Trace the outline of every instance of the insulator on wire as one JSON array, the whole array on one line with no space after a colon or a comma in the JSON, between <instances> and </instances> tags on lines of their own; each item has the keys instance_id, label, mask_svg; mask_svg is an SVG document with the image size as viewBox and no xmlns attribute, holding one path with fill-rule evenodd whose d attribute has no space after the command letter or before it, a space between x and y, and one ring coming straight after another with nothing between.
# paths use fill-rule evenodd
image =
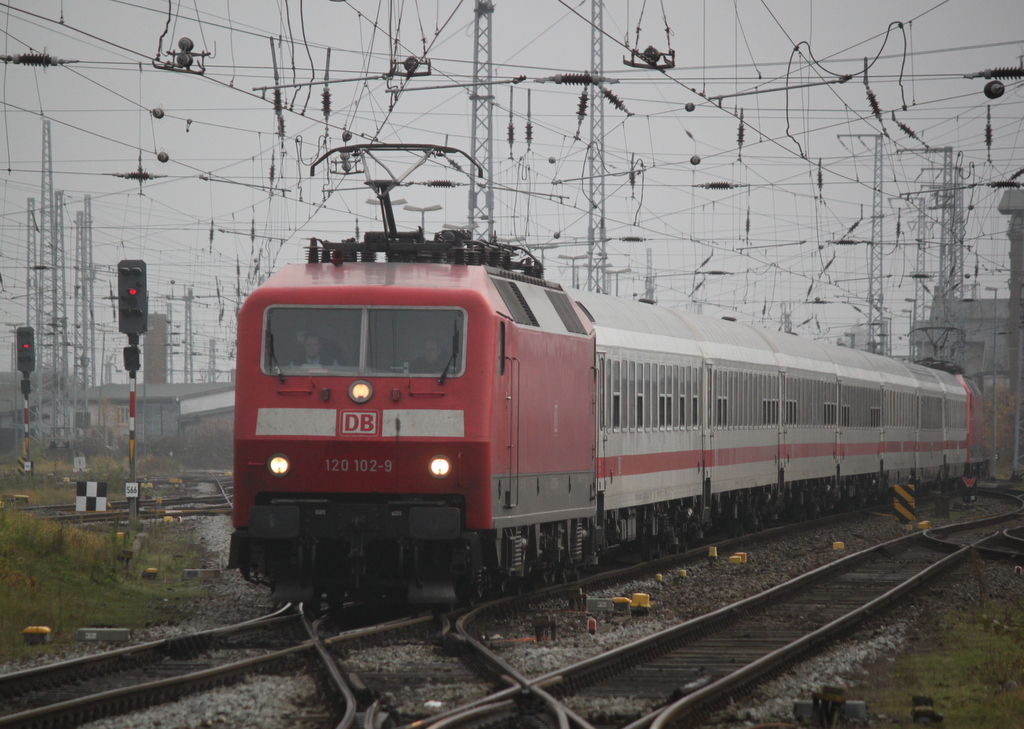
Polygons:
<instances>
[{"instance_id":1,"label":"insulator on wire","mask_svg":"<svg viewBox=\"0 0 1024 729\"><path fill-rule=\"evenodd\" d=\"M749 242L750 228L751 230L750 212L749 207L746 212L745 229L746 236Z\"/></svg>"},{"instance_id":2,"label":"insulator on wire","mask_svg":"<svg viewBox=\"0 0 1024 729\"><path fill-rule=\"evenodd\" d=\"M693 186L711 190L719 190L734 189L740 186L736 184L724 181L712 181L714 182L700 183Z\"/></svg>"},{"instance_id":3,"label":"insulator on wire","mask_svg":"<svg viewBox=\"0 0 1024 729\"><path fill-rule=\"evenodd\" d=\"M867 97L872 113L881 124L882 122L881 111L880 106L874 93L869 87L867 90Z\"/></svg>"},{"instance_id":4,"label":"insulator on wire","mask_svg":"<svg viewBox=\"0 0 1024 729\"><path fill-rule=\"evenodd\" d=\"M823 193L823 176L822 161L820 157L818 161L817 178L817 184L819 196Z\"/></svg>"},{"instance_id":5,"label":"insulator on wire","mask_svg":"<svg viewBox=\"0 0 1024 729\"><path fill-rule=\"evenodd\" d=\"M573 74L558 74L552 77L552 81L557 84L574 85L589 85L594 83L594 76L589 73L577 73Z\"/></svg>"},{"instance_id":6,"label":"insulator on wire","mask_svg":"<svg viewBox=\"0 0 1024 729\"><path fill-rule=\"evenodd\" d=\"M272 189L274 184L275 178L275 164L272 162L269 169L269 185Z\"/></svg>"},{"instance_id":7,"label":"insulator on wire","mask_svg":"<svg viewBox=\"0 0 1024 729\"><path fill-rule=\"evenodd\" d=\"M457 186L457 183L449 180L432 180L425 183L425 185L429 187L440 188L453 188Z\"/></svg>"},{"instance_id":8,"label":"insulator on wire","mask_svg":"<svg viewBox=\"0 0 1024 729\"><path fill-rule=\"evenodd\" d=\"M331 111L331 96L329 88L324 88L321 95L322 99L322 110L325 122L329 119Z\"/></svg>"},{"instance_id":9,"label":"insulator on wire","mask_svg":"<svg viewBox=\"0 0 1024 729\"><path fill-rule=\"evenodd\" d=\"M606 88L602 88L602 95L611 103L613 107L631 117L632 113L628 111L621 99L616 96L612 91Z\"/></svg>"},{"instance_id":10,"label":"insulator on wire","mask_svg":"<svg viewBox=\"0 0 1024 729\"><path fill-rule=\"evenodd\" d=\"M979 74L971 74L967 76L968 78L980 76L987 79L1010 78L1020 78L1024 77L1024 67L1019 67L1015 68L1007 68L987 69L983 72Z\"/></svg>"},{"instance_id":11,"label":"insulator on wire","mask_svg":"<svg viewBox=\"0 0 1024 729\"><path fill-rule=\"evenodd\" d=\"M893 122L895 122L899 129L904 132L907 136L923 144L925 144L912 129L907 125L896 119L894 112L891 112L891 118Z\"/></svg>"},{"instance_id":12,"label":"insulator on wire","mask_svg":"<svg viewBox=\"0 0 1024 729\"><path fill-rule=\"evenodd\" d=\"M584 118L585 118L588 106L589 98L588 92L584 90L581 95L579 100L577 113L578 123L578 127L575 137L576 141L580 139L580 132Z\"/></svg>"},{"instance_id":13,"label":"insulator on wire","mask_svg":"<svg viewBox=\"0 0 1024 729\"><path fill-rule=\"evenodd\" d=\"M528 151L531 149L533 135L532 112L532 105L531 90L527 89L527 120L525 128L525 137Z\"/></svg>"},{"instance_id":14,"label":"insulator on wire","mask_svg":"<svg viewBox=\"0 0 1024 729\"><path fill-rule=\"evenodd\" d=\"M1017 171L1012 175L1011 175L1009 179L1011 180L1015 180L1023 175L1024 175L1024 167L1023 167Z\"/></svg>"},{"instance_id":15,"label":"insulator on wire","mask_svg":"<svg viewBox=\"0 0 1024 729\"><path fill-rule=\"evenodd\" d=\"M1015 189L1021 187L1021 183L1017 182L1013 180L1001 180L999 181L995 181L988 183L988 186L992 188L1011 188Z\"/></svg>"},{"instance_id":16,"label":"insulator on wire","mask_svg":"<svg viewBox=\"0 0 1024 729\"><path fill-rule=\"evenodd\" d=\"M991 148L993 136L991 121L991 107L987 106L987 120L985 132L985 142L987 149L987 159L991 164Z\"/></svg>"},{"instance_id":17,"label":"insulator on wire","mask_svg":"<svg viewBox=\"0 0 1024 729\"><path fill-rule=\"evenodd\" d=\"M513 108L514 94L514 88L510 88L509 116L508 131L509 159L513 159L513 153L514 137L515 133L514 128Z\"/></svg>"},{"instance_id":18,"label":"insulator on wire","mask_svg":"<svg viewBox=\"0 0 1024 729\"><path fill-rule=\"evenodd\" d=\"M742 160L742 150L744 141L745 129L744 131L743 110L741 109L739 113L739 123L737 139L738 149L738 158Z\"/></svg>"}]
</instances>

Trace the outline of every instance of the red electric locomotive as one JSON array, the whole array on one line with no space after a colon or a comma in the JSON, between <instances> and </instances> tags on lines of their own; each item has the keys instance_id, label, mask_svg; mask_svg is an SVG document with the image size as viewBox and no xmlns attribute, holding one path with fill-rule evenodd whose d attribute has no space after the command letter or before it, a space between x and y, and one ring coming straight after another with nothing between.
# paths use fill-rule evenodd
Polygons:
<instances>
[{"instance_id":1,"label":"red electric locomotive","mask_svg":"<svg viewBox=\"0 0 1024 729\"><path fill-rule=\"evenodd\" d=\"M542 282L534 259L512 260L518 249L476 242L460 231L443 231L432 241L394 230L387 183L375 187L385 209L385 233L368 233L365 240L333 244L315 241L307 265L286 265L250 296L240 311L235 432L235 528L231 563L249 577L273 584L276 599L294 601L389 595L412 602L449 603L483 590L495 574L511 580L531 570L551 579L584 560L584 540L594 527L595 340L591 325L559 285ZM368 261L380 253L388 262Z\"/></svg>"}]
</instances>

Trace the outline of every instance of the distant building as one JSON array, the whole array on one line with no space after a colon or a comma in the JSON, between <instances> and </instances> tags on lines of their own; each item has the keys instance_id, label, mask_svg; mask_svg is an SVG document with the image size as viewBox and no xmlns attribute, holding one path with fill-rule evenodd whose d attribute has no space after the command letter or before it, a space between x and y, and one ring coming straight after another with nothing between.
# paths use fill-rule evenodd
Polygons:
<instances>
[{"instance_id":1,"label":"distant building","mask_svg":"<svg viewBox=\"0 0 1024 729\"><path fill-rule=\"evenodd\" d=\"M214 421L223 427L231 428L233 422L234 400L234 383L164 384L139 383L136 392L136 439L143 443L147 438L182 435L208 421ZM89 389L90 417L91 430L108 446L119 444L127 438L129 413L129 387L125 385L105 385Z\"/></svg>"}]
</instances>

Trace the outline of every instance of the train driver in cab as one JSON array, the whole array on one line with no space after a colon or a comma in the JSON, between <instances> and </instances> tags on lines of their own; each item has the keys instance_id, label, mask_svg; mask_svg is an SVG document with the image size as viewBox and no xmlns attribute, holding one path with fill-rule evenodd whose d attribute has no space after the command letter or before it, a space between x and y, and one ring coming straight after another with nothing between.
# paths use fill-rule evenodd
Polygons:
<instances>
[{"instance_id":1,"label":"train driver in cab","mask_svg":"<svg viewBox=\"0 0 1024 729\"><path fill-rule=\"evenodd\" d=\"M338 366L339 363L335 354L331 352L329 348L325 348L322 337L315 333L307 333L303 341L303 351L291 365L306 367Z\"/></svg>"},{"instance_id":2,"label":"train driver in cab","mask_svg":"<svg viewBox=\"0 0 1024 729\"><path fill-rule=\"evenodd\" d=\"M450 358L449 354L443 351L436 337L426 337L423 341L420 355L410 362L410 372L421 374L441 374Z\"/></svg>"}]
</instances>

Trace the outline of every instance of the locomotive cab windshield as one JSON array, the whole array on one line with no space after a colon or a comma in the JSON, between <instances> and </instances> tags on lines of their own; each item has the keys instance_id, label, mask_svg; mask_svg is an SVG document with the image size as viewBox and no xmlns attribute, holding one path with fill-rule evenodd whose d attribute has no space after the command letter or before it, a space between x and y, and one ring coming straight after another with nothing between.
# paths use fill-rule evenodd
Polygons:
<instances>
[{"instance_id":1,"label":"locomotive cab windshield","mask_svg":"<svg viewBox=\"0 0 1024 729\"><path fill-rule=\"evenodd\" d=\"M466 328L464 310L448 308L325 307L276 306L268 308L265 316L263 372L275 376L311 374L346 376L458 377L463 373L462 340Z\"/></svg>"}]
</instances>

